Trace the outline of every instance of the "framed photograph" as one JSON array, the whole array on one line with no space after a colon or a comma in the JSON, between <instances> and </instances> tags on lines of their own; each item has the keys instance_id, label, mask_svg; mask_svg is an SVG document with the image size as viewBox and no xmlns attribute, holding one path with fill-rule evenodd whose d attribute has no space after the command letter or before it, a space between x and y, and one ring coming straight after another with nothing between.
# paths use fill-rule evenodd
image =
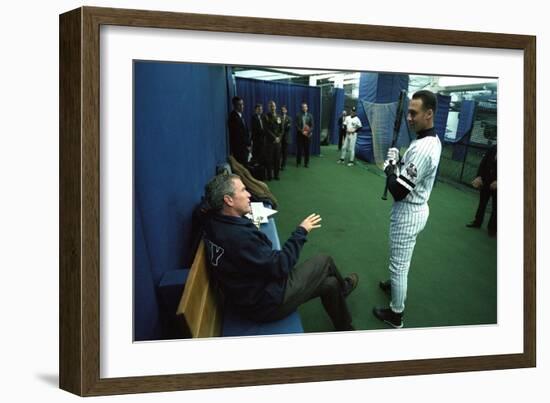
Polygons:
<instances>
[{"instance_id":1,"label":"framed photograph","mask_svg":"<svg viewBox=\"0 0 550 403\"><path fill-rule=\"evenodd\" d=\"M518 368L536 366L536 184L536 70L536 38L532 36L242 17L83 7L60 15L60 388L79 395L86 396ZM205 329L188 310L190 284L202 292L209 287L200 281L201 244L191 218L203 194L205 182L227 161L230 150L226 124L235 95L244 99L243 119L250 123L257 104L280 111L283 104L291 118L301 119L311 142L311 163L308 171L301 167L295 129L288 147L288 161L279 181L268 182L271 203L282 206L268 222L274 245L282 244L306 211L322 209L324 231L335 231L327 242L313 236L304 251L306 258L314 252L331 253L343 267L354 266L354 249L361 249L361 282L348 300L355 330L335 332L316 299L297 311L299 332L288 325L255 333L226 332L217 325ZM403 329L395 330L373 317L371 304L387 300L375 279L387 274L390 201L380 200L386 176L381 169L396 121L402 123L396 145L404 151L413 139L409 132L411 109L407 109L413 90L436 89L443 147L440 166L427 229L419 238L410 278L410 309ZM488 237L485 229L466 228L461 220L473 220L479 197L470 185L486 151L498 141L499 187L498 237ZM356 159L338 150L338 117L343 109L358 115L372 145L358 144L353 150L367 150ZM362 202L322 208L342 199L328 197L349 180ZM348 227L335 225L343 214L338 209L355 211L356 222L366 221L352 236ZM293 199L289 183L317 199L298 208L301 198ZM403 119L396 119L399 90L409 90ZM334 251L345 236L352 238L353 252ZM299 118L305 103L316 119ZM393 124L385 128L377 123L380 116ZM311 181L321 171L326 181ZM255 161L252 149L245 163Z\"/></svg>"}]
</instances>

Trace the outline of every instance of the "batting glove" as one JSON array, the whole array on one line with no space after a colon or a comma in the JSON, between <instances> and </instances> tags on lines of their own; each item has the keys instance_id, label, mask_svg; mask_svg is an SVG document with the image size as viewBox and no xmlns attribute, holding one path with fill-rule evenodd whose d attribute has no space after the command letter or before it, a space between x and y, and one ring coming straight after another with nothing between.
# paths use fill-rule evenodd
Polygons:
<instances>
[{"instance_id":1,"label":"batting glove","mask_svg":"<svg viewBox=\"0 0 550 403\"><path fill-rule=\"evenodd\" d=\"M400 156L399 155L399 149L392 147L393 148L389 148L387 155L387 160L399 161Z\"/></svg>"},{"instance_id":2,"label":"batting glove","mask_svg":"<svg viewBox=\"0 0 550 403\"><path fill-rule=\"evenodd\" d=\"M385 160L384 162L383 169L387 176L394 174L398 176L399 176L399 168L395 160Z\"/></svg>"}]
</instances>

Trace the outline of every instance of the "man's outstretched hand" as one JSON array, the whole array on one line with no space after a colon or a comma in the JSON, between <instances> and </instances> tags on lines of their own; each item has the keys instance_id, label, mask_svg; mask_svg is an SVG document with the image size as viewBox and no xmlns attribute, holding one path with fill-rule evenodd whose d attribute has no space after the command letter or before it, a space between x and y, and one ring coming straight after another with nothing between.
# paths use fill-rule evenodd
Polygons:
<instances>
[{"instance_id":1,"label":"man's outstretched hand","mask_svg":"<svg viewBox=\"0 0 550 403\"><path fill-rule=\"evenodd\" d=\"M322 227L321 226L320 222L322 219L319 215L314 213L305 218L300 225L302 227L309 233L313 229Z\"/></svg>"}]
</instances>

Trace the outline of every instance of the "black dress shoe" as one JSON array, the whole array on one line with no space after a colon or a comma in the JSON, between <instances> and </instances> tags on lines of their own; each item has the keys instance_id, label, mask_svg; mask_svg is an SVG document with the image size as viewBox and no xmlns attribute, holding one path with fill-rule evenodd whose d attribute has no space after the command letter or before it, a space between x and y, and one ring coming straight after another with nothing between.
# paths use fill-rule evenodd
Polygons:
<instances>
[{"instance_id":1,"label":"black dress shoe","mask_svg":"<svg viewBox=\"0 0 550 403\"><path fill-rule=\"evenodd\" d=\"M303 167L308 168L309 166L307 164Z\"/></svg>"},{"instance_id":2,"label":"black dress shoe","mask_svg":"<svg viewBox=\"0 0 550 403\"><path fill-rule=\"evenodd\" d=\"M279 181L281 179L278 177L274 177L275 180Z\"/></svg>"},{"instance_id":3,"label":"black dress shoe","mask_svg":"<svg viewBox=\"0 0 550 403\"><path fill-rule=\"evenodd\" d=\"M480 228L481 226L481 224L477 223L474 221L465 225L467 226L465 227L472 228Z\"/></svg>"},{"instance_id":4,"label":"black dress shoe","mask_svg":"<svg viewBox=\"0 0 550 403\"><path fill-rule=\"evenodd\" d=\"M357 273L351 273L351 274L344 279L344 280L346 284L344 292L343 292L345 297L348 297L351 293L357 286L359 281L359 277Z\"/></svg>"},{"instance_id":5,"label":"black dress shoe","mask_svg":"<svg viewBox=\"0 0 550 403\"><path fill-rule=\"evenodd\" d=\"M391 308L380 308L376 307L372 309L375 317L389 325L395 328L403 328L403 313L396 313L391 310Z\"/></svg>"}]
</instances>

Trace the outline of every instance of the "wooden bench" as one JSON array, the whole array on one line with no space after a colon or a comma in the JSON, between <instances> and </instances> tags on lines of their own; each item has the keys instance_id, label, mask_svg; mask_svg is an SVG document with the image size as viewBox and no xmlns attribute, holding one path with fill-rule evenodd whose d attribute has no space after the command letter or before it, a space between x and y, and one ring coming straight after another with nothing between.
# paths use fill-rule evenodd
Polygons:
<instances>
[{"instance_id":1,"label":"wooden bench","mask_svg":"<svg viewBox=\"0 0 550 403\"><path fill-rule=\"evenodd\" d=\"M185 334L194 338L221 336L222 312L218 304L216 292L209 282L208 268L206 258L206 249L203 241L201 241L194 258L177 311L178 316L184 329Z\"/></svg>"}]
</instances>

